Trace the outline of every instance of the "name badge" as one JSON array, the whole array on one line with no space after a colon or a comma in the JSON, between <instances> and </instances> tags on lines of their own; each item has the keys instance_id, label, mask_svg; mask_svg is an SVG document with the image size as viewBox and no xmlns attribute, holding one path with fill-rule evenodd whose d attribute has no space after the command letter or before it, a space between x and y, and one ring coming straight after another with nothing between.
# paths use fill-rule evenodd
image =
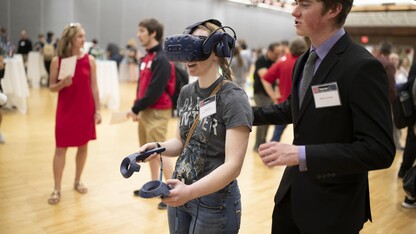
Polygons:
<instances>
[{"instance_id":1,"label":"name badge","mask_svg":"<svg viewBox=\"0 0 416 234\"><path fill-rule=\"evenodd\" d=\"M151 68L152 62L153 61L150 61L148 62L146 67L149 69Z\"/></svg>"},{"instance_id":2,"label":"name badge","mask_svg":"<svg viewBox=\"0 0 416 234\"><path fill-rule=\"evenodd\" d=\"M143 61L140 65L140 70L144 70L146 65Z\"/></svg>"},{"instance_id":3,"label":"name badge","mask_svg":"<svg viewBox=\"0 0 416 234\"><path fill-rule=\"evenodd\" d=\"M311 86L315 102L316 109L317 108L329 107L336 106L340 106L341 104L337 83L335 82L331 82L333 83L328 83L319 85Z\"/></svg>"},{"instance_id":4,"label":"name badge","mask_svg":"<svg viewBox=\"0 0 416 234\"><path fill-rule=\"evenodd\" d=\"M200 100L199 106L200 104L199 116L200 114L200 119L202 119L216 113L216 95L209 97L201 101Z\"/></svg>"}]
</instances>

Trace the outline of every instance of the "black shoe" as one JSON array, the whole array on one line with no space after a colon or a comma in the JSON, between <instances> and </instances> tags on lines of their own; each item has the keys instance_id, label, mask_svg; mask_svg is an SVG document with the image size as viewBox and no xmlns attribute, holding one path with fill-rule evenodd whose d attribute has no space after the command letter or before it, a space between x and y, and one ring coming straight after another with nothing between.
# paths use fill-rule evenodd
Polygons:
<instances>
[{"instance_id":1,"label":"black shoe","mask_svg":"<svg viewBox=\"0 0 416 234\"><path fill-rule=\"evenodd\" d=\"M409 197L407 196L406 196L404 201L403 201L401 205L403 206L401 207L408 208L416 208L416 199L407 198Z\"/></svg>"},{"instance_id":2,"label":"black shoe","mask_svg":"<svg viewBox=\"0 0 416 234\"><path fill-rule=\"evenodd\" d=\"M140 196L139 193L140 193L140 189L138 190L136 190L132 193L134 193L134 196Z\"/></svg>"},{"instance_id":3,"label":"black shoe","mask_svg":"<svg viewBox=\"0 0 416 234\"><path fill-rule=\"evenodd\" d=\"M158 204L158 209L161 210L166 210L167 209L167 205L165 203L161 202Z\"/></svg>"}]
</instances>

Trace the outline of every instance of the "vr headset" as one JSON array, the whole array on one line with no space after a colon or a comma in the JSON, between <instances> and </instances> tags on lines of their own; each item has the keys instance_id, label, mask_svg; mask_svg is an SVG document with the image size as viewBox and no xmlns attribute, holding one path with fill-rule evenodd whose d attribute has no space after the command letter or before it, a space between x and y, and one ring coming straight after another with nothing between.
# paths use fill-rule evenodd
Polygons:
<instances>
[{"instance_id":1,"label":"vr headset","mask_svg":"<svg viewBox=\"0 0 416 234\"><path fill-rule=\"evenodd\" d=\"M180 34L169 36L165 39L164 48L168 60L175 62L182 62L203 61L209 58L212 51L219 57L231 57L235 44L236 37L235 32L233 29L227 26L222 26L221 22L214 19L199 22L187 27L182 35ZM207 22L211 23L219 27L207 37L191 35L199 26L204 24ZM225 27L233 31L235 37L233 37L224 31Z\"/></svg>"}]
</instances>

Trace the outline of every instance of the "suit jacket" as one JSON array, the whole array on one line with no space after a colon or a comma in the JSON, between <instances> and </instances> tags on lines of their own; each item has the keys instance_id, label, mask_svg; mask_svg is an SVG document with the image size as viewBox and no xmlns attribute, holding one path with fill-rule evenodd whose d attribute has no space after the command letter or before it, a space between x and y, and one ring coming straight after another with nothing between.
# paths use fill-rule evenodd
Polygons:
<instances>
[{"instance_id":1,"label":"suit jacket","mask_svg":"<svg viewBox=\"0 0 416 234\"><path fill-rule=\"evenodd\" d=\"M395 153L395 148L392 137L392 123L390 107L388 96L388 83L384 69L380 62L375 58L363 47L353 42L346 33L336 42L327 55L322 61L311 82L311 86L321 84L337 82L341 105L332 107L316 108L311 88L306 92L301 109L299 107L298 88L303 68L306 62L309 51L299 57L294 67L292 94L285 103L253 108L254 116L254 125L273 124L294 124L294 145L305 145L307 167L307 171L301 173L298 166L287 166L275 197L276 205L290 191L292 206L293 218L303 232L312 233L358 233L366 221L371 218L368 179L368 171L389 167L393 161Z\"/></svg>"}]
</instances>

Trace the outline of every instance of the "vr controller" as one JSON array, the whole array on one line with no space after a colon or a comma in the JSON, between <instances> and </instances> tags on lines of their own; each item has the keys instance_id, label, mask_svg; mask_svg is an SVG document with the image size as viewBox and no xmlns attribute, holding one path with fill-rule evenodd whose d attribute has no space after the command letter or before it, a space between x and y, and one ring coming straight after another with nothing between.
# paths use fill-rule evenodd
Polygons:
<instances>
[{"instance_id":1,"label":"vr controller","mask_svg":"<svg viewBox=\"0 0 416 234\"><path fill-rule=\"evenodd\" d=\"M150 181L143 185L141 189L139 191L139 196L143 198L163 197L167 197L169 195L170 191L170 187L165 183L159 180L152 180L154 181Z\"/></svg>"},{"instance_id":2,"label":"vr controller","mask_svg":"<svg viewBox=\"0 0 416 234\"><path fill-rule=\"evenodd\" d=\"M134 153L124 158L120 166L120 171L124 178L129 178L135 172L139 172L140 170L140 166L135 162L139 161L143 161L144 160L154 153L158 153L159 154L165 151L166 149L162 147L158 148L155 148L144 152L140 152Z\"/></svg>"},{"instance_id":3,"label":"vr controller","mask_svg":"<svg viewBox=\"0 0 416 234\"><path fill-rule=\"evenodd\" d=\"M165 151L166 149L162 147L158 148L155 148L144 152L136 153L130 155L124 158L120 166L120 171L124 178L129 178L135 172L140 172L140 166L135 162L144 160L154 153L158 153L159 154ZM164 197L168 196L170 188L168 185L164 183L160 180L154 180L149 182L148 182L142 186L142 187L139 191L139 196L143 198Z\"/></svg>"}]
</instances>

